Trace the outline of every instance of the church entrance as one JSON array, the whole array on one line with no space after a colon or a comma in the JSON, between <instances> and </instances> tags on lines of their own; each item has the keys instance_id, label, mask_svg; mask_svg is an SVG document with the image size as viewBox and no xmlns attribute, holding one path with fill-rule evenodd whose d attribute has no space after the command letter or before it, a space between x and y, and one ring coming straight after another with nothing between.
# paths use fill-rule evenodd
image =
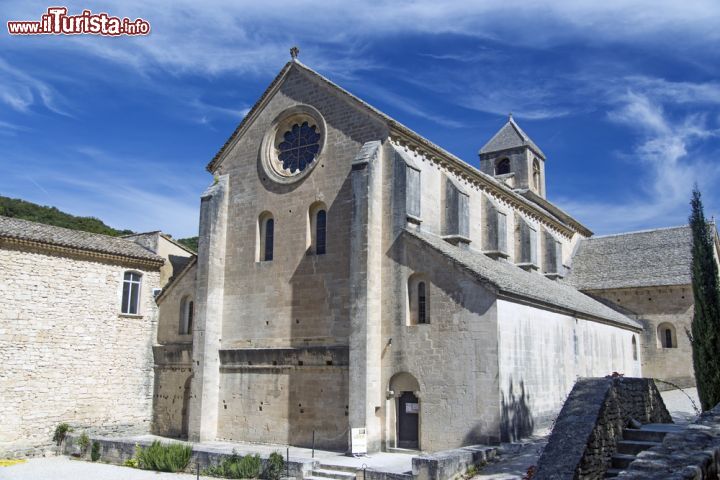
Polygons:
<instances>
[{"instance_id":1,"label":"church entrance","mask_svg":"<svg viewBox=\"0 0 720 480\"><path fill-rule=\"evenodd\" d=\"M419 400L413 392L404 390L398 399L397 420L398 424L397 428L398 444L399 448L418 449L419 413Z\"/></svg>"}]
</instances>

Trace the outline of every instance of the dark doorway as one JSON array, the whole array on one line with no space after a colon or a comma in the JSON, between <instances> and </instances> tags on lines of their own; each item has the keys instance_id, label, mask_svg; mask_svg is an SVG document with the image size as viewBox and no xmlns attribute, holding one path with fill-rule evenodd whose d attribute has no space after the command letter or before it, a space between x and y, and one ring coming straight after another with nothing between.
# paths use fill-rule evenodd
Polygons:
<instances>
[{"instance_id":1,"label":"dark doorway","mask_svg":"<svg viewBox=\"0 0 720 480\"><path fill-rule=\"evenodd\" d=\"M418 441L419 421L419 401L413 392L403 392L398 400L398 412L397 416L398 422L398 447L416 449L419 447Z\"/></svg>"}]
</instances>

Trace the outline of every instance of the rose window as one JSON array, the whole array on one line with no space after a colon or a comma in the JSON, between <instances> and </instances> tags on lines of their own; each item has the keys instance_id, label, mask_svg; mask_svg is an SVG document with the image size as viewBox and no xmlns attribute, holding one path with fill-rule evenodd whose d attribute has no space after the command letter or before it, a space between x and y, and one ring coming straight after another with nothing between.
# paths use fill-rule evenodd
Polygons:
<instances>
[{"instance_id":1,"label":"rose window","mask_svg":"<svg viewBox=\"0 0 720 480\"><path fill-rule=\"evenodd\" d=\"M301 172L315 160L320 148L320 142L321 136L316 125L311 125L306 121L303 122L293 124L291 128L283 134L282 140L277 147L278 158L282 165L283 169L291 173Z\"/></svg>"}]
</instances>

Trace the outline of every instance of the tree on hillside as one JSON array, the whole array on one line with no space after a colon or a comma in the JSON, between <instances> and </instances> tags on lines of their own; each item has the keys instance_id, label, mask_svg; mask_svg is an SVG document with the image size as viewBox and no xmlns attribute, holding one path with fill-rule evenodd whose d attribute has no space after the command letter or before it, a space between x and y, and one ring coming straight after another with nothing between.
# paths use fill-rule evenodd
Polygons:
<instances>
[{"instance_id":1,"label":"tree on hillside","mask_svg":"<svg viewBox=\"0 0 720 480\"><path fill-rule=\"evenodd\" d=\"M708 225L704 215L700 192L696 186L693 191L691 203L692 211L689 219L693 237L692 254L692 283L694 299L694 316L692 321L690 338L692 346L693 361L699 398L703 411L709 410L720 402L720 295L717 265L714 256L714 225Z\"/></svg>"}]
</instances>

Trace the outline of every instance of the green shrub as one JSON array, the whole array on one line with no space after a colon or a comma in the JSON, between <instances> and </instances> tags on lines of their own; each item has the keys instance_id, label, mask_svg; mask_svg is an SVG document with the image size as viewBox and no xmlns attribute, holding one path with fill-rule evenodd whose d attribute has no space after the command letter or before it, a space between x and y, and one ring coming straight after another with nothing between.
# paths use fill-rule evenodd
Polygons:
<instances>
[{"instance_id":1,"label":"green shrub","mask_svg":"<svg viewBox=\"0 0 720 480\"><path fill-rule=\"evenodd\" d=\"M250 479L259 478L261 472L262 466L261 458L257 455L249 455L242 457L238 465L239 478Z\"/></svg>"},{"instance_id":2,"label":"green shrub","mask_svg":"<svg viewBox=\"0 0 720 480\"><path fill-rule=\"evenodd\" d=\"M140 449L136 451L136 457L138 462L138 466L143 469L170 472L179 472L185 470L189 462L192 451L192 445L181 443L174 443L164 444L156 440L149 447Z\"/></svg>"},{"instance_id":3,"label":"green shrub","mask_svg":"<svg viewBox=\"0 0 720 480\"><path fill-rule=\"evenodd\" d=\"M93 462L97 461L100 457L100 450L101 446L99 442L95 440L92 444L91 453L91 459Z\"/></svg>"},{"instance_id":4,"label":"green shrub","mask_svg":"<svg viewBox=\"0 0 720 480\"><path fill-rule=\"evenodd\" d=\"M63 442L65 438L67 433L72 431L72 428L68 424L63 422L58 425L55 429L54 434L52 440L59 446Z\"/></svg>"},{"instance_id":5,"label":"green shrub","mask_svg":"<svg viewBox=\"0 0 720 480\"><path fill-rule=\"evenodd\" d=\"M263 473L263 478L270 480L278 480L283 474L285 466L285 462L283 456L278 452L273 452L269 457L265 470Z\"/></svg>"},{"instance_id":6,"label":"green shrub","mask_svg":"<svg viewBox=\"0 0 720 480\"><path fill-rule=\"evenodd\" d=\"M135 451L134 456L124 462L123 465L128 467L135 468L139 468L139 459L140 453L142 449L139 444L135 443Z\"/></svg>"},{"instance_id":7,"label":"green shrub","mask_svg":"<svg viewBox=\"0 0 720 480\"><path fill-rule=\"evenodd\" d=\"M81 455L85 454L90 444L90 440L88 436L84 431L79 438L78 441L78 447L79 445L81 451Z\"/></svg>"},{"instance_id":8,"label":"green shrub","mask_svg":"<svg viewBox=\"0 0 720 480\"><path fill-rule=\"evenodd\" d=\"M262 462L259 455L249 455L242 457L233 452L232 455L224 459L217 465L210 466L203 470L202 475L234 479L252 479L259 478L261 473L266 473L269 471L262 472ZM272 454L278 456L281 462L282 462L282 456L278 454ZM274 459L275 465L277 465L277 459ZM279 471L282 472L282 463ZM279 476L271 478L279 478Z\"/></svg>"}]
</instances>

